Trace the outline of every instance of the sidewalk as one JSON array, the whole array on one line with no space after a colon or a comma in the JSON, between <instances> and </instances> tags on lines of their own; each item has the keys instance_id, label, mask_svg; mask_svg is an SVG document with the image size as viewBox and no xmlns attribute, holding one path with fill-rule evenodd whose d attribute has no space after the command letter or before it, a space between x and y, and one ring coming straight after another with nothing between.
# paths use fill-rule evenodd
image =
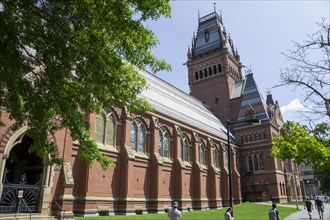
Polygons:
<instances>
[{"instance_id":1,"label":"sidewalk","mask_svg":"<svg viewBox=\"0 0 330 220\"><path fill-rule=\"evenodd\" d=\"M283 219L284 220L290 220L309 219L308 213L307 210L304 210L303 206L299 206L299 210L300 208L301 210ZM324 204L325 207L323 215L323 220L330 220L330 204ZM320 218L319 217L318 213L316 209L313 209L312 212L312 219L316 220ZM281 204L278 204L278 206L281 206Z\"/></svg>"}]
</instances>

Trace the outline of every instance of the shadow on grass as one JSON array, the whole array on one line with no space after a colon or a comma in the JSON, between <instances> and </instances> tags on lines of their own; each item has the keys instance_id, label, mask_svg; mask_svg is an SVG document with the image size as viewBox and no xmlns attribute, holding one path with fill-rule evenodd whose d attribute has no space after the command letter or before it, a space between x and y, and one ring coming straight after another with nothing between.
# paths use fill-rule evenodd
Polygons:
<instances>
[{"instance_id":1,"label":"shadow on grass","mask_svg":"<svg viewBox=\"0 0 330 220\"><path fill-rule=\"evenodd\" d=\"M271 208L271 204L267 205L250 203L242 203L244 204L234 205L234 216L235 220L268 220L268 212ZM224 219L225 208L221 209L200 211L184 212L183 211L181 220L218 220ZM136 219L151 220L168 220L168 216L164 213L165 214L145 214L141 215L121 216L117 215L117 216L88 217L76 217L75 220L106 220L104 219L113 220L122 219L129 220L133 219L138 220ZM276 208L280 211L281 220L293 213L297 212L297 209L294 207L285 207L279 206Z\"/></svg>"}]
</instances>

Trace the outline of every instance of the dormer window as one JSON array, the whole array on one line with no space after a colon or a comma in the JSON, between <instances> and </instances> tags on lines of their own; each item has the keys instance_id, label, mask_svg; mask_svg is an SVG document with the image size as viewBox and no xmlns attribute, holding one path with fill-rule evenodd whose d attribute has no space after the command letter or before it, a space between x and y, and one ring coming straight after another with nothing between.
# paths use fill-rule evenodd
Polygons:
<instances>
[{"instance_id":1,"label":"dormer window","mask_svg":"<svg viewBox=\"0 0 330 220\"><path fill-rule=\"evenodd\" d=\"M209 42L209 31L207 30L204 31L205 43Z\"/></svg>"}]
</instances>

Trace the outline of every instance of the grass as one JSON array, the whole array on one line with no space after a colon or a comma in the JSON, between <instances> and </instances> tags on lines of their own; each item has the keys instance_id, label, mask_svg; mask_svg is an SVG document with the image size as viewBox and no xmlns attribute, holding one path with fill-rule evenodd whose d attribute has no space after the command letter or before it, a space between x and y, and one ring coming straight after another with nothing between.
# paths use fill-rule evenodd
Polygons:
<instances>
[{"instance_id":1,"label":"grass","mask_svg":"<svg viewBox=\"0 0 330 220\"><path fill-rule=\"evenodd\" d=\"M235 205L234 208L234 216L235 220L268 220L268 212L271 208L271 205L266 205L250 203L243 203L245 204ZM113 216L91 217L76 217L75 220L118 220L122 219L129 220L136 220L140 219L147 220L168 220L167 214L146 214L142 215L122 216ZM224 213L226 209L220 209L216 210L199 211L185 212L182 213L182 220L205 220L220 219L224 219ZM277 208L280 213L281 219L297 211L296 208L278 206Z\"/></svg>"}]
</instances>

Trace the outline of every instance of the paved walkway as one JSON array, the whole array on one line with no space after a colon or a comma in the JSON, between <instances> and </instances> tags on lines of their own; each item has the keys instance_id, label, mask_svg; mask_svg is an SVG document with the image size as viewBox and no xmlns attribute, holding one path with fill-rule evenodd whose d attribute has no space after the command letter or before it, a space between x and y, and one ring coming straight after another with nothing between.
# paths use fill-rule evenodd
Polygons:
<instances>
[{"instance_id":1,"label":"paved walkway","mask_svg":"<svg viewBox=\"0 0 330 220\"><path fill-rule=\"evenodd\" d=\"M304 210L303 206L299 206L299 210L300 208L301 210L283 219L284 220L292 220L309 219L308 213L307 210ZM330 204L324 204L325 207L323 215L323 220L330 220ZM312 212L312 219L316 220L319 219L320 219L318 213L316 209L313 209ZM281 204L276 204L279 206L281 206ZM314 206L314 202L313 200L313 204Z\"/></svg>"}]
</instances>

